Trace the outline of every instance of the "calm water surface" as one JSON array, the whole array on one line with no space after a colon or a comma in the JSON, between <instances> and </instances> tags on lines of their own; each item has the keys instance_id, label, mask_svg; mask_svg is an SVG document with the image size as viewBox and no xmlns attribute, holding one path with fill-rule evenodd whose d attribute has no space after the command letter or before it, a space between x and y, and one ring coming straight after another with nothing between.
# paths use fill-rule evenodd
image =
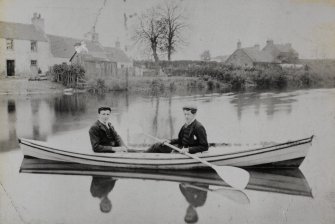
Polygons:
<instances>
[{"instance_id":1,"label":"calm water surface","mask_svg":"<svg viewBox=\"0 0 335 224\"><path fill-rule=\"evenodd\" d=\"M193 212L198 216L198 223L335 223L335 105L335 89L318 89L287 92L239 93L216 94L166 97L130 95L123 93L94 96L88 94L64 95L0 96L0 197L0 223L185 223L184 216ZM112 107L112 122L119 133L128 144L153 143L135 130L139 127L145 132L163 138L176 137L183 122L182 105L190 102L197 103L199 110L197 119L205 125L210 142L224 142L251 146L263 142L279 142L307 137L315 135L311 149L300 169L306 178L300 181L312 189L313 197L251 189L245 191L251 201L249 205L242 204L228 197L223 197L212 192L189 188L177 182L122 178L101 177L86 175L67 175L18 173L23 158L17 143L17 137L41 140L70 149L85 152L90 152L88 133L89 126L96 120L98 105L108 105ZM101 212L100 202L103 197L108 197L112 204L110 212ZM218 186L201 186L210 189L218 189ZM265 180L270 176L264 175Z\"/></svg>"}]
</instances>

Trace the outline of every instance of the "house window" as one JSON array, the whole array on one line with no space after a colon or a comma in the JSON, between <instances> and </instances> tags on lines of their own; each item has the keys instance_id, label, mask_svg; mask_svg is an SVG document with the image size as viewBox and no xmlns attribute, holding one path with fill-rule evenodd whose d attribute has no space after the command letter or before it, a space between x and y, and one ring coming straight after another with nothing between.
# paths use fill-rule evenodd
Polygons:
<instances>
[{"instance_id":1,"label":"house window","mask_svg":"<svg viewBox=\"0 0 335 224\"><path fill-rule=\"evenodd\" d=\"M33 52L37 52L37 41L31 41L31 51Z\"/></svg>"},{"instance_id":2,"label":"house window","mask_svg":"<svg viewBox=\"0 0 335 224\"><path fill-rule=\"evenodd\" d=\"M37 60L31 60L31 66L37 66Z\"/></svg>"},{"instance_id":3,"label":"house window","mask_svg":"<svg viewBox=\"0 0 335 224\"><path fill-rule=\"evenodd\" d=\"M7 50L13 50L14 48L14 40L12 39L6 39L6 46Z\"/></svg>"}]
</instances>

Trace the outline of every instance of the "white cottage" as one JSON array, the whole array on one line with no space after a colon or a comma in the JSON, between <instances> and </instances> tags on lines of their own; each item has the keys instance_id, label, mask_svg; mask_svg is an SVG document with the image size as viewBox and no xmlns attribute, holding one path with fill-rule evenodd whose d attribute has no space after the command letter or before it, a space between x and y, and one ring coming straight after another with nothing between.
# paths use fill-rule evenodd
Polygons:
<instances>
[{"instance_id":1,"label":"white cottage","mask_svg":"<svg viewBox=\"0 0 335 224\"><path fill-rule=\"evenodd\" d=\"M49 49L49 43L48 43L44 33L44 20L35 12L32 20L32 24L25 24L0 21L0 76L11 76L28 77L37 74L39 69L43 72L48 69Z\"/></svg>"}]
</instances>

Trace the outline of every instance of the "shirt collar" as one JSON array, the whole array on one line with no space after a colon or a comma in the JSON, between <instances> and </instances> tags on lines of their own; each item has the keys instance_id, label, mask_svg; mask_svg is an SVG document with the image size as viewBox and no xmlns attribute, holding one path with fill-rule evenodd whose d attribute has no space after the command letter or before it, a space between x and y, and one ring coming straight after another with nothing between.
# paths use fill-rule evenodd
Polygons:
<instances>
[{"instance_id":1,"label":"shirt collar","mask_svg":"<svg viewBox=\"0 0 335 224\"><path fill-rule=\"evenodd\" d=\"M191 121L190 123L185 123L185 127L189 126L190 125L194 122L196 118L194 117Z\"/></svg>"},{"instance_id":2,"label":"shirt collar","mask_svg":"<svg viewBox=\"0 0 335 224\"><path fill-rule=\"evenodd\" d=\"M106 125L104 126L108 127L108 123L109 122L105 123L98 119L98 120L100 123L101 124Z\"/></svg>"}]
</instances>

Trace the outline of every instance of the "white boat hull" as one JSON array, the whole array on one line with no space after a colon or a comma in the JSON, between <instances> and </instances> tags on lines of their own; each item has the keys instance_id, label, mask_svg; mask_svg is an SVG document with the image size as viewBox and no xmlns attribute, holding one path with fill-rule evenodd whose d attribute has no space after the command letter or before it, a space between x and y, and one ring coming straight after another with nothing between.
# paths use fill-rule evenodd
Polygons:
<instances>
[{"instance_id":1,"label":"white boat hull","mask_svg":"<svg viewBox=\"0 0 335 224\"><path fill-rule=\"evenodd\" d=\"M181 154L177 153L164 154L160 153L88 153L82 153L72 152L49 146L46 142L24 139L20 139L19 142L24 156L48 160L85 164L90 165L126 168L159 169L192 169L206 167L203 164L193 159ZM312 137L275 145L271 146L258 148L254 149L234 151L227 152L227 147L211 149L207 152L196 154L199 157L207 161L216 165L226 165L240 167L252 167L256 166L260 167L264 166L285 167L298 167L305 157L312 142L313 136Z\"/></svg>"}]
</instances>

